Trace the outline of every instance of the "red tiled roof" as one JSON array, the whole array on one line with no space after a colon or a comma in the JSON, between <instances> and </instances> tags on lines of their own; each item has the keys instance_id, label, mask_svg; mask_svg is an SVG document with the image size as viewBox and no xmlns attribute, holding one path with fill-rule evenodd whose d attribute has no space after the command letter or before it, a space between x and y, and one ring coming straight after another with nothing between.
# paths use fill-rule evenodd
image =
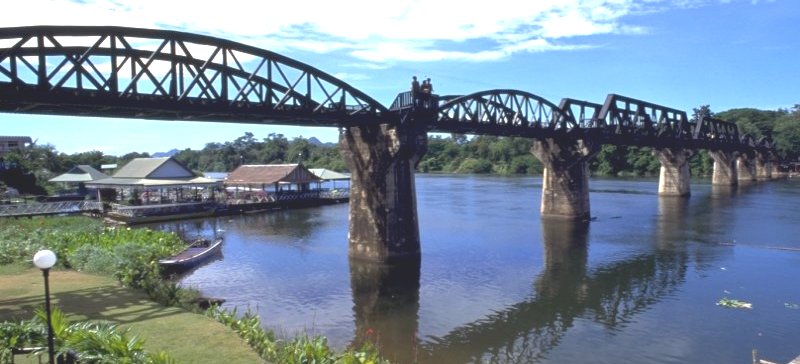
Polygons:
<instances>
[{"instance_id":1,"label":"red tiled roof","mask_svg":"<svg viewBox=\"0 0 800 364\"><path fill-rule=\"evenodd\" d=\"M282 164L280 165L241 165L229 174L225 182L226 185L259 184L271 184L280 182L295 183L299 184L313 182L321 179L299 164Z\"/></svg>"}]
</instances>

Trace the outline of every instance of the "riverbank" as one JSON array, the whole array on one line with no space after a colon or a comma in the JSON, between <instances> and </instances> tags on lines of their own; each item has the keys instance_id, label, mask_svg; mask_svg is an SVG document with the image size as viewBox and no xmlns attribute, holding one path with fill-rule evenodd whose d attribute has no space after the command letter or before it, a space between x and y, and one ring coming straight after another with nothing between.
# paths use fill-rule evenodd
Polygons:
<instances>
[{"instance_id":1,"label":"riverbank","mask_svg":"<svg viewBox=\"0 0 800 364\"><path fill-rule=\"evenodd\" d=\"M55 270L50 273L50 286L54 307L58 307L72 320L108 321L130 329L132 334L139 335L146 340L145 349L149 352L165 351L178 363L257 363L263 361L236 333L209 317L193 313L177 307L166 307L150 300L144 292L121 287L113 278L94 275L68 270ZM40 270L16 264L0 267L0 322L32 318L34 309L43 305L43 280Z\"/></svg>"},{"instance_id":2,"label":"riverbank","mask_svg":"<svg viewBox=\"0 0 800 364\"><path fill-rule=\"evenodd\" d=\"M370 345L335 353L328 345L326 338L299 333L293 338L286 338L263 328L259 317L249 311L241 313L215 308L204 315L194 314L197 292L164 279L155 261L184 249L186 244L175 232L156 231L146 228L123 228L105 227L97 221L84 217L53 217L21 220L0 220L0 268L0 322L30 320L42 302L44 289L40 272L30 266L30 258L38 250L46 248L55 251L59 261L51 273L51 289L54 307L67 316L65 321L88 321L92 324L107 322L111 325L119 325L122 330L131 329L129 342L121 345L128 346L138 336L152 343L136 349L172 357L173 350L178 350L177 362L231 362L242 352L248 353L241 362L275 362L386 363L378 357L376 348ZM13 340L0 344L6 352L19 346L42 346L43 325L36 329L24 329L32 339ZM78 335L69 337L74 341L65 341L60 349L74 349L81 354L92 355L77 347L94 340ZM222 327L226 327L229 337L239 336L236 346L216 338ZM221 360L212 360L205 352L196 350L193 345L215 350ZM130 353L114 353L115 358L134 358ZM213 331L207 326L212 318L223 325L213 324Z\"/></svg>"}]
</instances>

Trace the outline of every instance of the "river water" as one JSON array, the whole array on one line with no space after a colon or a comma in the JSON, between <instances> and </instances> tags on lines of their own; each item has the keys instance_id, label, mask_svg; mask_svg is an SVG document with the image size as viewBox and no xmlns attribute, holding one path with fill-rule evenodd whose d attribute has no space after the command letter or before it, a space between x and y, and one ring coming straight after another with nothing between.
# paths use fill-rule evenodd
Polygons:
<instances>
[{"instance_id":1,"label":"river water","mask_svg":"<svg viewBox=\"0 0 800 364\"><path fill-rule=\"evenodd\" d=\"M539 219L541 178L532 177L445 176L417 174L417 192L422 252L421 266L390 268L347 260L347 204L155 225L187 234L225 234L223 257L183 277L182 284L198 288L204 295L227 299L223 307L257 311L266 327L290 336L300 332L325 335L336 349L368 341L377 343L386 357L398 363L620 363L750 362L753 348L764 358L785 363L800 354L800 263L800 180L786 180L756 183L732 189L714 189L708 182L694 181L691 199L657 197L657 180L590 180L593 222L580 224ZM733 309L715 305L722 297L752 302L752 309Z\"/></svg>"}]
</instances>

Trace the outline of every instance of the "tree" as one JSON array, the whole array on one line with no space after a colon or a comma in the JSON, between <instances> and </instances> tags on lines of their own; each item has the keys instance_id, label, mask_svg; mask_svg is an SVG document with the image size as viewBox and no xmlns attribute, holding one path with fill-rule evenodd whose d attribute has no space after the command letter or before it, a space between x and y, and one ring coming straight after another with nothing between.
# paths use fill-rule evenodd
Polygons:
<instances>
[{"instance_id":1,"label":"tree","mask_svg":"<svg viewBox=\"0 0 800 364\"><path fill-rule=\"evenodd\" d=\"M710 105L702 105L698 108L693 108L693 112L692 121L697 122L701 121L703 117L715 117L714 113L710 110Z\"/></svg>"},{"instance_id":2,"label":"tree","mask_svg":"<svg viewBox=\"0 0 800 364\"><path fill-rule=\"evenodd\" d=\"M287 149L288 160L294 163L298 163L311 161L314 156L312 156L312 146L307 140L301 136L294 139Z\"/></svg>"},{"instance_id":3,"label":"tree","mask_svg":"<svg viewBox=\"0 0 800 364\"><path fill-rule=\"evenodd\" d=\"M778 118L786 114L786 111L768 111L749 108L733 109L716 114L718 118L736 123L739 129L740 135L749 134L757 139L764 136L769 135L773 131L775 123Z\"/></svg>"},{"instance_id":4,"label":"tree","mask_svg":"<svg viewBox=\"0 0 800 364\"><path fill-rule=\"evenodd\" d=\"M777 120L773 133L777 151L781 159L788 160L797 161L800 156L800 109L796 106L793 112L782 117Z\"/></svg>"}]
</instances>

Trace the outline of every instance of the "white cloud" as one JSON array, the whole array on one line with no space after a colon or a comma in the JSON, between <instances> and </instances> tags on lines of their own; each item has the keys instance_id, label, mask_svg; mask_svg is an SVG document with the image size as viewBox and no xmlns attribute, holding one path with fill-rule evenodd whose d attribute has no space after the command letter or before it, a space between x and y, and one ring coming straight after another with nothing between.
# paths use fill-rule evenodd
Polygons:
<instances>
[{"instance_id":1,"label":"white cloud","mask_svg":"<svg viewBox=\"0 0 800 364\"><path fill-rule=\"evenodd\" d=\"M369 75L361 73L353 73L339 72L341 73L336 73L332 75L337 78L343 80L347 82L367 80L372 78Z\"/></svg>"},{"instance_id":2,"label":"white cloud","mask_svg":"<svg viewBox=\"0 0 800 364\"><path fill-rule=\"evenodd\" d=\"M614 34L644 34L648 29L626 23L628 16L671 8L680 8L706 5L711 0L541 0L521 2L517 0L405 0L344 0L336 1L306 0L284 1L230 0L211 6L164 0L139 0L130 2L117 0L27 0L6 5L16 15L4 18L4 26L18 26L42 24L65 25L114 25L138 27L175 29L227 38L278 52L291 49L320 53L343 52L359 59L372 62L461 60L474 62L494 61L522 52L578 50L590 47L574 37ZM732 0L716 0L724 3Z\"/></svg>"}]
</instances>

